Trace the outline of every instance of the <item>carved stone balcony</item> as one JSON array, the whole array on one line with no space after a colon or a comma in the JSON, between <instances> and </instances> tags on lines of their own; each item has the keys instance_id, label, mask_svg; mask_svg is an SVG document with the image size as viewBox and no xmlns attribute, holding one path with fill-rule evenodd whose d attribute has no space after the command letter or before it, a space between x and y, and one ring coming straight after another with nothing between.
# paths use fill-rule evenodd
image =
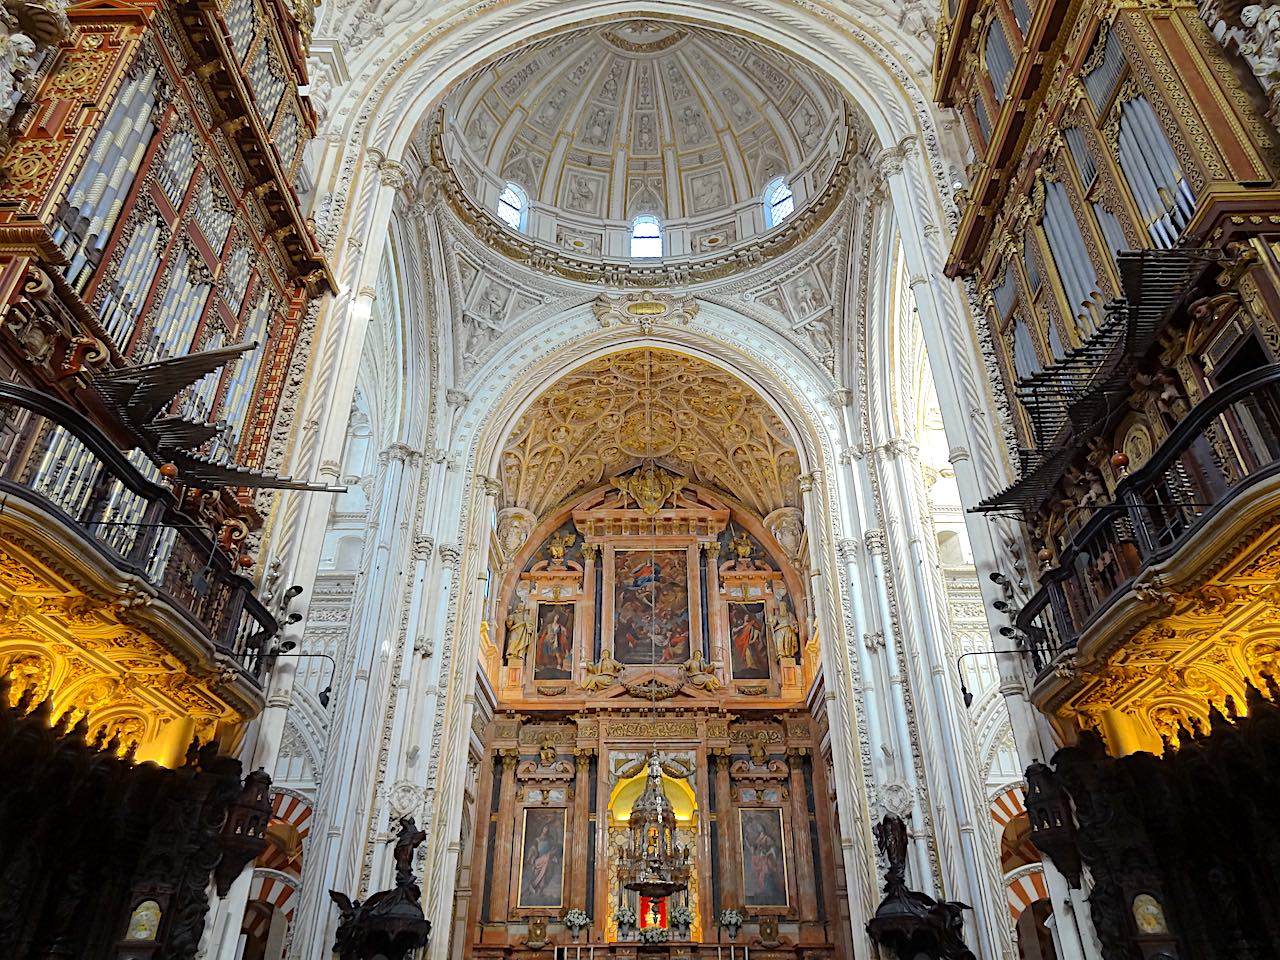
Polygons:
<instances>
[{"instance_id":1,"label":"carved stone balcony","mask_svg":"<svg viewBox=\"0 0 1280 960\"><path fill-rule=\"evenodd\" d=\"M1184 418L1148 461L1119 483L1115 502L1086 508L1093 514L1075 534L1016 621L1037 675L1036 699L1063 703L1067 687L1080 685L1080 672L1098 668L1135 632L1158 618L1179 615L1184 626L1201 616L1207 629L1223 623L1213 605L1194 592L1210 589L1242 600L1257 593L1251 580L1266 570L1248 562L1271 549L1271 532L1280 513L1280 363L1246 373L1213 392Z\"/></svg>"},{"instance_id":2,"label":"carved stone balcony","mask_svg":"<svg viewBox=\"0 0 1280 960\"><path fill-rule=\"evenodd\" d=\"M176 763L191 736L228 738L262 707L263 649L278 626L221 546L191 515L181 512L153 466L139 454L122 455L84 415L43 393L0 380L0 623L6 624L0 659L19 680L54 698L54 710L87 711L92 726L107 725L125 744L136 743L141 758Z\"/></svg>"}]
</instances>

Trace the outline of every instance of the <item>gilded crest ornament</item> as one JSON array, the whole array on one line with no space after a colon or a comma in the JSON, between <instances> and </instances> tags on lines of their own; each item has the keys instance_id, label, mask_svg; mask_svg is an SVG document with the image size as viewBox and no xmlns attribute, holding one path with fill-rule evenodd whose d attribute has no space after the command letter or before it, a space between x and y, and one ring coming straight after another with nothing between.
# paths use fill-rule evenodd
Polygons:
<instances>
[{"instance_id":1,"label":"gilded crest ornament","mask_svg":"<svg viewBox=\"0 0 1280 960\"><path fill-rule=\"evenodd\" d=\"M634 500L643 513L650 516L656 515L671 498L682 490L687 481L687 477L667 472L651 462L645 464L641 469L628 476L619 476L611 478L611 483Z\"/></svg>"},{"instance_id":2,"label":"gilded crest ornament","mask_svg":"<svg viewBox=\"0 0 1280 960\"><path fill-rule=\"evenodd\" d=\"M547 547L553 565L563 565L567 549L575 543L577 537L573 534L558 534L550 539Z\"/></svg>"}]
</instances>

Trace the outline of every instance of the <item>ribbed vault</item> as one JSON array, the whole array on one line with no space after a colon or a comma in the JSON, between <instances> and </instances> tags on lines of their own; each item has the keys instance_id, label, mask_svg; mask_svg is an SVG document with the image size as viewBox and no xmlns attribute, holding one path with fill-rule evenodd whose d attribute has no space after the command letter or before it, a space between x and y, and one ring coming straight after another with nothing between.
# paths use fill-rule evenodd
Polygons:
<instances>
[{"instance_id":1,"label":"ribbed vault","mask_svg":"<svg viewBox=\"0 0 1280 960\"><path fill-rule=\"evenodd\" d=\"M650 456L671 469L726 492L763 517L779 507L799 505L797 448L785 425L760 396L739 379L707 362L671 351L644 348L624 351L590 362L562 378L542 394L522 416L504 446L501 459L504 506L525 508L540 517L575 493L630 468Z\"/></svg>"}]
</instances>

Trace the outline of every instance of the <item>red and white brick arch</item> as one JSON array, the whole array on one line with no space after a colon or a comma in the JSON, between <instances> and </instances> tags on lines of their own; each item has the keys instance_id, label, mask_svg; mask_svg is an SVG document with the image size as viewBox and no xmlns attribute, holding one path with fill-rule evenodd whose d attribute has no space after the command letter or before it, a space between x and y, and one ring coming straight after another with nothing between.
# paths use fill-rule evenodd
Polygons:
<instances>
[{"instance_id":1,"label":"red and white brick arch","mask_svg":"<svg viewBox=\"0 0 1280 960\"><path fill-rule=\"evenodd\" d=\"M1049 899L1049 891L1042 866L1038 863L1026 865L1006 876L1006 893L1012 921L1016 924L1020 916L1033 902Z\"/></svg>"},{"instance_id":2,"label":"red and white brick arch","mask_svg":"<svg viewBox=\"0 0 1280 960\"><path fill-rule=\"evenodd\" d=\"M996 835L1000 836L1009 822L1019 815L1026 812L1024 800L1024 791L1021 784L1012 784L1001 791L991 800L989 808L990 814L996 826Z\"/></svg>"},{"instance_id":3,"label":"red and white brick arch","mask_svg":"<svg viewBox=\"0 0 1280 960\"><path fill-rule=\"evenodd\" d=\"M269 932L272 913L276 911L282 913L288 923L292 923L298 897L297 879L283 872L262 868L255 868L249 894L249 907L246 911L242 931L251 937L265 940Z\"/></svg>"}]
</instances>

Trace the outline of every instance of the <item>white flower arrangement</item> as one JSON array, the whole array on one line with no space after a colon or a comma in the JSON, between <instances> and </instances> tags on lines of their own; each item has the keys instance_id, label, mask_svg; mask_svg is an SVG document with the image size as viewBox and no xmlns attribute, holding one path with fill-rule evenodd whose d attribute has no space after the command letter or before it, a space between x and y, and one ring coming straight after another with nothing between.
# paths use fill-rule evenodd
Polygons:
<instances>
[{"instance_id":1,"label":"white flower arrangement","mask_svg":"<svg viewBox=\"0 0 1280 960\"><path fill-rule=\"evenodd\" d=\"M637 915L629 906L619 906L614 915L614 920L620 926L632 926L636 925Z\"/></svg>"},{"instance_id":2,"label":"white flower arrangement","mask_svg":"<svg viewBox=\"0 0 1280 960\"><path fill-rule=\"evenodd\" d=\"M666 942L668 939L668 933L665 929L656 926L640 928L639 935L640 942L653 944Z\"/></svg>"},{"instance_id":3,"label":"white flower arrangement","mask_svg":"<svg viewBox=\"0 0 1280 960\"><path fill-rule=\"evenodd\" d=\"M573 929L582 929L590 926L591 920L584 910L577 908L572 908L564 914L563 922L566 927Z\"/></svg>"},{"instance_id":4,"label":"white flower arrangement","mask_svg":"<svg viewBox=\"0 0 1280 960\"><path fill-rule=\"evenodd\" d=\"M672 926L681 927L687 927L692 924L694 917L693 913L689 907L683 905L679 905L671 909L669 916L669 920Z\"/></svg>"},{"instance_id":5,"label":"white flower arrangement","mask_svg":"<svg viewBox=\"0 0 1280 960\"><path fill-rule=\"evenodd\" d=\"M731 908L727 908L721 911L718 920L720 925L724 927L740 927L743 923L744 917L738 910Z\"/></svg>"}]
</instances>

